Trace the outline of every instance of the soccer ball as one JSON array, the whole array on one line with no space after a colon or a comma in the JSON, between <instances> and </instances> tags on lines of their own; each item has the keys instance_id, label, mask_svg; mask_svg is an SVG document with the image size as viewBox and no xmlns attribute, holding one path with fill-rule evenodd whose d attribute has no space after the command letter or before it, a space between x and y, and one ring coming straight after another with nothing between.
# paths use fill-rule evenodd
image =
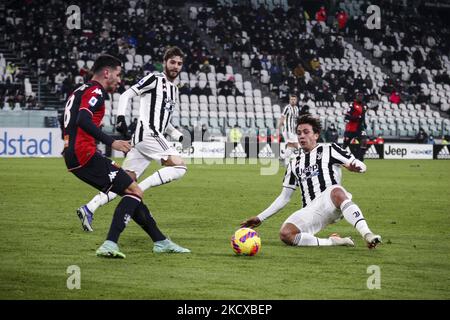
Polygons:
<instances>
[{"instance_id":1,"label":"soccer ball","mask_svg":"<svg viewBox=\"0 0 450 320\"><path fill-rule=\"evenodd\" d=\"M239 228L231 238L231 246L234 252L238 255L246 255L251 256L256 255L259 251L261 247L261 241L259 236L257 232L250 228Z\"/></svg>"}]
</instances>

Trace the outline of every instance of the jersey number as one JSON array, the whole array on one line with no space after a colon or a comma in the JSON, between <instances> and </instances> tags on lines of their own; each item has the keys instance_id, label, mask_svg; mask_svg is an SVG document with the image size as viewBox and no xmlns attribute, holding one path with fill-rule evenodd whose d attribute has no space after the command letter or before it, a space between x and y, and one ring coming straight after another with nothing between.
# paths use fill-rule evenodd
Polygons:
<instances>
[{"instance_id":1,"label":"jersey number","mask_svg":"<svg viewBox=\"0 0 450 320\"><path fill-rule=\"evenodd\" d=\"M66 129L68 125L70 120L71 115L71 111L70 111L72 107L75 97L75 95L72 95L68 100L65 107L64 120L64 126Z\"/></svg>"}]
</instances>

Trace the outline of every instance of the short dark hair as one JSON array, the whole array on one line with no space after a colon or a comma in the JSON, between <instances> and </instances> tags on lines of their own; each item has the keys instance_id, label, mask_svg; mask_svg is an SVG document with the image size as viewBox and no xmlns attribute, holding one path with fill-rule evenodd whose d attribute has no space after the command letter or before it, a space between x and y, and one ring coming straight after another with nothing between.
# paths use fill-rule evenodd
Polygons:
<instances>
[{"instance_id":1,"label":"short dark hair","mask_svg":"<svg viewBox=\"0 0 450 320\"><path fill-rule=\"evenodd\" d=\"M165 52L164 57L164 61L166 61L171 58L175 56L180 56L184 61L184 53L179 47L175 46L171 47L169 47Z\"/></svg>"},{"instance_id":2,"label":"short dark hair","mask_svg":"<svg viewBox=\"0 0 450 320\"><path fill-rule=\"evenodd\" d=\"M298 99L297 95L295 93L291 93L290 92L289 97L296 97Z\"/></svg>"},{"instance_id":3,"label":"short dark hair","mask_svg":"<svg viewBox=\"0 0 450 320\"><path fill-rule=\"evenodd\" d=\"M314 133L316 133L320 134L322 128L321 123L319 119L315 117L310 114L306 114L301 116L297 119L297 124L296 128L301 124L307 124L311 125Z\"/></svg>"},{"instance_id":4,"label":"short dark hair","mask_svg":"<svg viewBox=\"0 0 450 320\"><path fill-rule=\"evenodd\" d=\"M107 54L103 54L98 57L95 61L91 69L92 73L96 74L102 70L106 67L115 68L122 65L122 64L121 60L113 56Z\"/></svg>"}]
</instances>

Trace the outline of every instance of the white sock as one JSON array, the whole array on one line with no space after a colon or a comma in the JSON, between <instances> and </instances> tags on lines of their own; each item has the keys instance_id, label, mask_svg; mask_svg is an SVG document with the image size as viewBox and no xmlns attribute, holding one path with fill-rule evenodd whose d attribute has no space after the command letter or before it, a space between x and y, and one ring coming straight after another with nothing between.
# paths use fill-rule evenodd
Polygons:
<instances>
[{"instance_id":1,"label":"white sock","mask_svg":"<svg viewBox=\"0 0 450 320\"><path fill-rule=\"evenodd\" d=\"M156 172L139 183L139 185L143 191L149 188L157 186L168 183L174 180L177 180L184 176L187 170L186 166L174 166L172 167L166 167L162 168Z\"/></svg>"},{"instance_id":2,"label":"white sock","mask_svg":"<svg viewBox=\"0 0 450 320\"><path fill-rule=\"evenodd\" d=\"M360 234L364 237L364 235L371 232L359 207L349 199L343 201L340 207L345 220L355 227Z\"/></svg>"},{"instance_id":3,"label":"white sock","mask_svg":"<svg viewBox=\"0 0 450 320\"><path fill-rule=\"evenodd\" d=\"M296 235L294 239L293 244L297 246L329 246L333 245L331 239L327 238L327 239L322 238L318 238L311 234L302 232L297 234Z\"/></svg>"},{"instance_id":4,"label":"white sock","mask_svg":"<svg viewBox=\"0 0 450 320\"><path fill-rule=\"evenodd\" d=\"M95 196L87 205L86 203L87 208L93 213L100 207L106 204L114 199L118 195L113 192L108 192L108 194L106 194L102 192L101 192Z\"/></svg>"},{"instance_id":5,"label":"white sock","mask_svg":"<svg viewBox=\"0 0 450 320\"><path fill-rule=\"evenodd\" d=\"M168 183L174 180L180 179L185 173L187 169L185 166L175 166L173 167L165 167L159 170L141 182L139 185L143 191L151 187L158 186L162 184ZM86 205L89 210L93 213L100 207L106 204L116 198L117 194L110 192L107 194L100 192Z\"/></svg>"}]
</instances>

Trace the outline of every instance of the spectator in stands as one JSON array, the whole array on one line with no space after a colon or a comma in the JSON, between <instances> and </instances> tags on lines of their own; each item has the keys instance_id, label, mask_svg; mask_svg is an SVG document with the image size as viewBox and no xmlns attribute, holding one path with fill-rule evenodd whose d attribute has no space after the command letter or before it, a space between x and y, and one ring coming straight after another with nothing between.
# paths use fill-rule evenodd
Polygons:
<instances>
[{"instance_id":1,"label":"spectator in stands","mask_svg":"<svg viewBox=\"0 0 450 320\"><path fill-rule=\"evenodd\" d=\"M391 103L398 104L401 102L401 98L399 94L396 90L393 90L390 96L389 100Z\"/></svg>"},{"instance_id":2,"label":"spectator in stands","mask_svg":"<svg viewBox=\"0 0 450 320\"><path fill-rule=\"evenodd\" d=\"M208 128L206 124L202 124L201 131L202 129L202 141L210 141L211 139L210 132L209 134Z\"/></svg>"},{"instance_id":3,"label":"spectator in stands","mask_svg":"<svg viewBox=\"0 0 450 320\"><path fill-rule=\"evenodd\" d=\"M343 87L341 87L337 93L336 96L335 101L336 99L336 101L341 103L346 101L347 100L346 97L346 89Z\"/></svg>"},{"instance_id":4,"label":"spectator in stands","mask_svg":"<svg viewBox=\"0 0 450 320\"><path fill-rule=\"evenodd\" d=\"M416 142L419 143L427 143L428 139L428 135L422 127L420 127L418 132L416 136Z\"/></svg>"},{"instance_id":5,"label":"spectator in stands","mask_svg":"<svg viewBox=\"0 0 450 320\"><path fill-rule=\"evenodd\" d=\"M11 82L16 82L16 76L18 69L18 68L14 63L8 62L8 63L5 70L6 74L5 75L5 82L8 78L10 81Z\"/></svg>"},{"instance_id":6,"label":"spectator in stands","mask_svg":"<svg viewBox=\"0 0 450 320\"><path fill-rule=\"evenodd\" d=\"M231 88L231 95L236 96L234 97L240 96L244 96L244 95L233 83L233 86Z\"/></svg>"},{"instance_id":7,"label":"spectator in stands","mask_svg":"<svg viewBox=\"0 0 450 320\"><path fill-rule=\"evenodd\" d=\"M27 99L25 108L31 110L36 110L40 109L40 105L38 104L35 96L30 95Z\"/></svg>"},{"instance_id":8,"label":"spectator in stands","mask_svg":"<svg viewBox=\"0 0 450 320\"><path fill-rule=\"evenodd\" d=\"M276 63L272 63L270 70L270 79L272 86L272 90L279 90L279 86L281 85L282 81L282 72L280 67Z\"/></svg>"},{"instance_id":9,"label":"spectator in stands","mask_svg":"<svg viewBox=\"0 0 450 320\"><path fill-rule=\"evenodd\" d=\"M235 147L241 140L242 138L242 132L239 125L236 124L230 131L229 134L229 140L232 144L233 142Z\"/></svg>"},{"instance_id":10,"label":"spectator in stands","mask_svg":"<svg viewBox=\"0 0 450 320\"><path fill-rule=\"evenodd\" d=\"M410 80L412 82L417 83L421 83L422 81L422 79L417 69L415 70L413 70L415 71L411 73L409 81Z\"/></svg>"},{"instance_id":11,"label":"spectator in stands","mask_svg":"<svg viewBox=\"0 0 450 320\"><path fill-rule=\"evenodd\" d=\"M230 87L229 87L227 83L223 88L219 89L218 94L218 95L229 96L227 95L232 95L232 91Z\"/></svg>"},{"instance_id":12,"label":"spectator in stands","mask_svg":"<svg viewBox=\"0 0 450 320\"><path fill-rule=\"evenodd\" d=\"M149 60L144 64L143 69L145 71L147 71L151 73L152 72L154 72L155 68L152 62L152 60Z\"/></svg>"},{"instance_id":13,"label":"spectator in stands","mask_svg":"<svg viewBox=\"0 0 450 320\"><path fill-rule=\"evenodd\" d=\"M199 84L197 81L195 84L195 87L191 89L190 94L200 96L202 94L202 90L200 89Z\"/></svg>"},{"instance_id":14,"label":"spectator in stands","mask_svg":"<svg viewBox=\"0 0 450 320\"><path fill-rule=\"evenodd\" d=\"M334 123L332 123L327 129L325 133L325 138L326 142L335 143L337 143L338 139L338 131L336 128Z\"/></svg>"},{"instance_id":15,"label":"spectator in stands","mask_svg":"<svg viewBox=\"0 0 450 320\"><path fill-rule=\"evenodd\" d=\"M322 93L324 105L328 107L332 107L334 100L333 96L329 89L329 88L325 83L323 86L323 93Z\"/></svg>"},{"instance_id":16,"label":"spectator in stands","mask_svg":"<svg viewBox=\"0 0 450 320\"><path fill-rule=\"evenodd\" d=\"M315 16L315 20L319 22L326 22L327 18L327 15L326 10L324 6L321 6L319 10L316 12Z\"/></svg>"},{"instance_id":17,"label":"spectator in stands","mask_svg":"<svg viewBox=\"0 0 450 320\"><path fill-rule=\"evenodd\" d=\"M428 139L427 140L427 144L435 144L435 141L433 135L429 135Z\"/></svg>"},{"instance_id":18,"label":"spectator in stands","mask_svg":"<svg viewBox=\"0 0 450 320\"><path fill-rule=\"evenodd\" d=\"M379 99L378 95L374 92L367 98L368 101L367 106L368 104L368 108L375 110L375 111L378 110L378 105L380 100Z\"/></svg>"},{"instance_id":19,"label":"spectator in stands","mask_svg":"<svg viewBox=\"0 0 450 320\"><path fill-rule=\"evenodd\" d=\"M210 87L209 83L207 82L204 88L203 89L203 94L207 96L213 95L212 90Z\"/></svg>"},{"instance_id":20,"label":"spectator in stands","mask_svg":"<svg viewBox=\"0 0 450 320\"><path fill-rule=\"evenodd\" d=\"M219 73L225 74L227 73L226 70L226 66L224 58L221 58L219 62L219 64L220 65L216 66L215 72L216 70L216 74Z\"/></svg>"},{"instance_id":21,"label":"spectator in stands","mask_svg":"<svg viewBox=\"0 0 450 320\"><path fill-rule=\"evenodd\" d=\"M413 53L412 54L412 58L414 61L414 65L415 63L416 68L420 68L422 67L424 63L424 59L422 53L414 47L412 49Z\"/></svg>"},{"instance_id":22,"label":"spectator in stands","mask_svg":"<svg viewBox=\"0 0 450 320\"><path fill-rule=\"evenodd\" d=\"M320 62L317 57L314 57L310 62L310 66L313 73L314 74L320 76L319 71L321 70L320 67Z\"/></svg>"},{"instance_id":23,"label":"spectator in stands","mask_svg":"<svg viewBox=\"0 0 450 320\"><path fill-rule=\"evenodd\" d=\"M425 70L422 70L421 75L420 73L421 81L419 82L427 84L429 83L428 78L428 76Z\"/></svg>"},{"instance_id":24,"label":"spectator in stands","mask_svg":"<svg viewBox=\"0 0 450 320\"><path fill-rule=\"evenodd\" d=\"M290 88L287 81L286 81L282 83L279 88L279 96L280 100L284 103L288 103L289 97Z\"/></svg>"},{"instance_id":25,"label":"spectator in stands","mask_svg":"<svg viewBox=\"0 0 450 320\"><path fill-rule=\"evenodd\" d=\"M63 80L62 84L61 89L62 98L65 100L68 95L73 91L74 85L74 81L71 73L68 73L67 77Z\"/></svg>"},{"instance_id":26,"label":"spectator in stands","mask_svg":"<svg viewBox=\"0 0 450 320\"><path fill-rule=\"evenodd\" d=\"M298 63L294 70L293 69L293 74L295 78L304 78L305 74L305 70L301 64L302 63Z\"/></svg>"},{"instance_id":27,"label":"spectator in stands","mask_svg":"<svg viewBox=\"0 0 450 320\"><path fill-rule=\"evenodd\" d=\"M211 72L211 68L209 64L209 61L207 60L205 60L201 66L200 68L200 72L202 72L206 74L210 73Z\"/></svg>"},{"instance_id":28,"label":"spectator in stands","mask_svg":"<svg viewBox=\"0 0 450 320\"><path fill-rule=\"evenodd\" d=\"M55 76L54 81L55 85L54 90L55 93L60 93L62 88L62 84L66 77L65 73L61 71Z\"/></svg>"},{"instance_id":29,"label":"spectator in stands","mask_svg":"<svg viewBox=\"0 0 450 320\"><path fill-rule=\"evenodd\" d=\"M261 60L261 65L263 69L269 71L271 67L271 63L266 54L264 54L261 59L260 62Z\"/></svg>"},{"instance_id":30,"label":"spectator in stands","mask_svg":"<svg viewBox=\"0 0 450 320\"><path fill-rule=\"evenodd\" d=\"M308 97L306 96L300 101L299 106L299 118L302 115L310 113L310 106L308 104Z\"/></svg>"},{"instance_id":31,"label":"spectator in stands","mask_svg":"<svg viewBox=\"0 0 450 320\"><path fill-rule=\"evenodd\" d=\"M345 31L346 26L348 19L348 14L343 10L341 10L336 13L336 17L338 30L337 30L338 32L343 31Z\"/></svg>"},{"instance_id":32,"label":"spectator in stands","mask_svg":"<svg viewBox=\"0 0 450 320\"><path fill-rule=\"evenodd\" d=\"M229 80L226 80L224 76L220 78L218 77L217 89L220 89L218 90L225 88L223 87L228 86L231 84L227 81Z\"/></svg>"},{"instance_id":33,"label":"spectator in stands","mask_svg":"<svg viewBox=\"0 0 450 320\"><path fill-rule=\"evenodd\" d=\"M434 81L437 83L441 83L450 85L450 78L447 72L447 71L444 70L442 73L440 72L435 76Z\"/></svg>"},{"instance_id":34,"label":"spectator in stands","mask_svg":"<svg viewBox=\"0 0 450 320\"><path fill-rule=\"evenodd\" d=\"M418 95L416 100L415 103L421 104L425 104L429 102L430 98L430 96L425 94L425 93L423 89L421 89L419 95Z\"/></svg>"},{"instance_id":35,"label":"spectator in stands","mask_svg":"<svg viewBox=\"0 0 450 320\"><path fill-rule=\"evenodd\" d=\"M252 57L250 68L251 66L251 73L254 74L260 74L262 67L261 62L257 55L254 55L253 59Z\"/></svg>"}]
</instances>

